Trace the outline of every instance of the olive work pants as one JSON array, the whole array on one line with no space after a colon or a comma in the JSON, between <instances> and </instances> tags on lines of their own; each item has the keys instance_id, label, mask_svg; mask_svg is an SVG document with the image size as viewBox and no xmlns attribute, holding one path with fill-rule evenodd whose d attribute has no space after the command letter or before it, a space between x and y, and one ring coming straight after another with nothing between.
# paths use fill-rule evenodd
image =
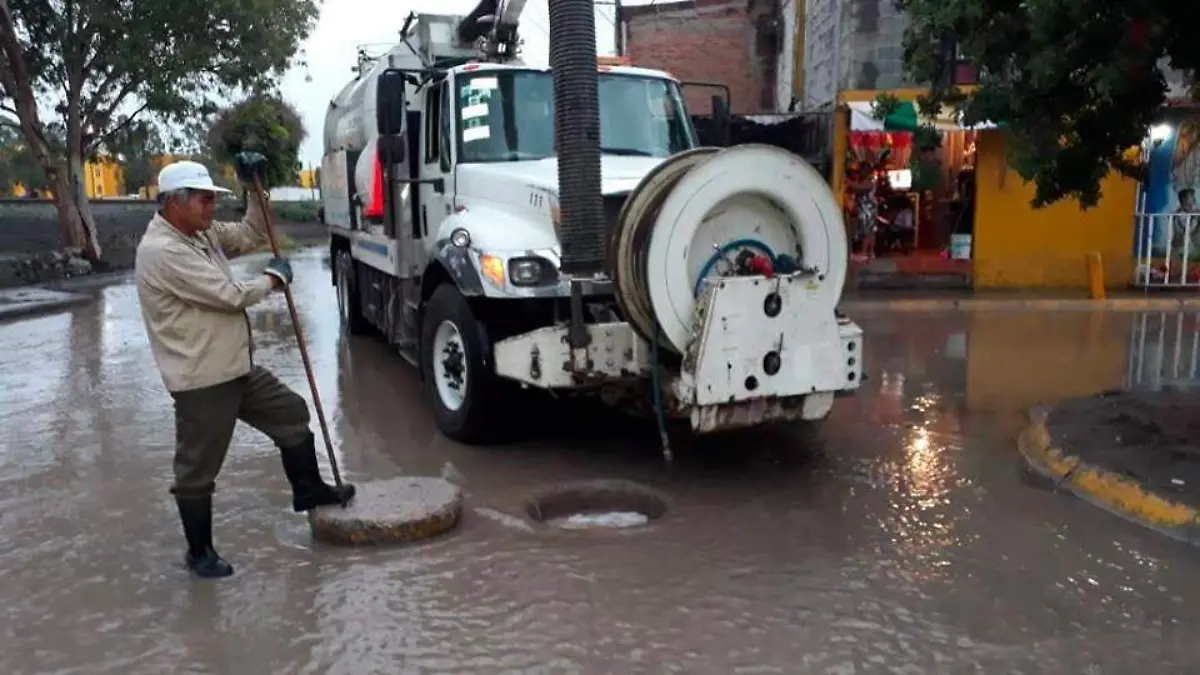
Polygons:
<instances>
[{"instance_id":1,"label":"olive work pants","mask_svg":"<svg viewBox=\"0 0 1200 675\"><path fill-rule=\"evenodd\" d=\"M264 368L255 365L249 374L215 386L173 393L176 430L176 447L174 461L174 483L170 493L180 497L206 497L214 492L216 478L224 462L238 419L267 435L281 449L296 448L311 439L310 416L306 401Z\"/></svg>"}]
</instances>

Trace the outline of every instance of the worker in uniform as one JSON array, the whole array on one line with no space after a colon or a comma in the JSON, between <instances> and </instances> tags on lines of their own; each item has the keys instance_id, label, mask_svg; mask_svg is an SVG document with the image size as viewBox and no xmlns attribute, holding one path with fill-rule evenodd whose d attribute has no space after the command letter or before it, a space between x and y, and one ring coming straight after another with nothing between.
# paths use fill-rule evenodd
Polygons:
<instances>
[{"instance_id":1,"label":"worker in uniform","mask_svg":"<svg viewBox=\"0 0 1200 675\"><path fill-rule=\"evenodd\" d=\"M173 493L187 543L186 564L200 578L230 577L234 570L214 549L212 538L212 494L238 419L266 434L279 448L284 473L292 488L293 508L298 513L323 505L346 504L355 496L355 486L345 483L340 490L328 485L320 474L306 401L256 362L247 308L293 281L289 261L274 257L260 276L243 282L235 279L227 259L262 248L267 242L264 215L256 198L247 199L247 213L241 222L213 222L217 194L231 192L215 185L207 169L197 162L181 161L165 166L158 175L160 209L152 218L136 250L135 271L139 301L152 352L165 386L173 399L176 432ZM250 185L267 160L259 153L241 153L234 164L241 182Z\"/></svg>"}]
</instances>

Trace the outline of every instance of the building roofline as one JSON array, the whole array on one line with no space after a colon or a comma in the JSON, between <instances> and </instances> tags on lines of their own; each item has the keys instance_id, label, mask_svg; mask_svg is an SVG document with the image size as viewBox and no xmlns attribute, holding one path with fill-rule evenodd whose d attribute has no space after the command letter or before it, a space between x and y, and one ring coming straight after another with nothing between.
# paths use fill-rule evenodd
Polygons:
<instances>
[{"instance_id":1,"label":"building roofline","mask_svg":"<svg viewBox=\"0 0 1200 675\"><path fill-rule=\"evenodd\" d=\"M641 5L622 5L620 9L620 18L623 22L636 18L652 15L658 15L668 18L678 13L704 8L745 7L745 0L679 0L674 2L658 2Z\"/></svg>"}]
</instances>

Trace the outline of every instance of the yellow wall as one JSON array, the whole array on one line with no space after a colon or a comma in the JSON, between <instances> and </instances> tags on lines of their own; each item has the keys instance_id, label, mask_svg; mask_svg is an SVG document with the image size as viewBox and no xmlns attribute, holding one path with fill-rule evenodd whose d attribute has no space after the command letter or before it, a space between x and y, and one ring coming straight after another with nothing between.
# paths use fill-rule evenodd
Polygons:
<instances>
[{"instance_id":1,"label":"yellow wall","mask_svg":"<svg viewBox=\"0 0 1200 675\"><path fill-rule=\"evenodd\" d=\"M839 93L839 103L860 102L872 102L881 94L888 94L903 102L915 102L917 98L928 93L929 89L911 88L888 90L846 90ZM964 92L972 89L964 87Z\"/></svg>"},{"instance_id":2,"label":"yellow wall","mask_svg":"<svg viewBox=\"0 0 1200 675\"><path fill-rule=\"evenodd\" d=\"M831 187L839 205L842 204L846 169L845 162L849 139L850 114L848 108L839 105L834 111L835 120L834 127L834 136L832 140Z\"/></svg>"},{"instance_id":3,"label":"yellow wall","mask_svg":"<svg viewBox=\"0 0 1200 675\"><path fill-rule=\"evenodd\" d=\"M104 156L84 163L84 185L85 193L89 199L100 199L117 197L125 195L124 168L117 162ZM182 158L171 155L162 155L154 158L153 164L159 168ZM22 184L13 184L11 188L11 196L24 197L28 191ZM148 189L144 188L138 190L142 198L153 199L157 193L156 187L152 186ZM220 173L226 180L233 181L235 177L233 167L221 166ZM47 190L42 190L40 194L44 198L49 198L52 194ZM309 173L311 179L311 169Z\"/></svg>"},{"instance_id":4,"label":"yellow wall","mask_svg":"<svg viewBox=\"0 0 1200 675\"><path fill-rule=\"evenodd\" d=\"M11 196L15 198L23 198L27 196L30 191L24 184L18 183L14 183L11 190ZM38 199L54 199L54 194L52 190L43 188L38 190Z\"/></svg>"},{"instance_id":5,"label":"yellow wall","mask_svg":"<svg viewBox=\"0 0 1200 675\"><path fill-rule=\"evenodd\" d=\"M1033 185L1025 183L1008 165L1006 137L999 131L985 131L979 136L976 174L977 198L973 244L973 283L976 288L1084 288L1088 286L1085 255L1090 251L1099 251L1102 257L1107 288L1126 286L1132 277L1133 218L1137 186L1133 180L1117 175L1110 176L1102 183L1102 197L1097 205L1085 211L1071 198L1038 210L1029 205L1035 193Z\"/></svg>"},{"instance_id":6,"label":"yellow wall","mask_svg":"<svg viewBox=\"0 0 1200 675\"><path fill-rule=\"evenodd\" d=\"M90 199L106 198L120 196L124 189L124 175L123 168L117 163L107 158L100 158L94 161L84 162L84 187L86 196Z\"/></svg>"},{"instance_id":7,"label":"yellow wall","mask_svg":"<svg viewBox=\"0 0 1200 675\"><path fill-rule=\"evenodd\" d=\"M299 183L300 187L311 189L315 189L316 187L315 169L304 169L299 172Z\"/></svg>"}]
</instances>

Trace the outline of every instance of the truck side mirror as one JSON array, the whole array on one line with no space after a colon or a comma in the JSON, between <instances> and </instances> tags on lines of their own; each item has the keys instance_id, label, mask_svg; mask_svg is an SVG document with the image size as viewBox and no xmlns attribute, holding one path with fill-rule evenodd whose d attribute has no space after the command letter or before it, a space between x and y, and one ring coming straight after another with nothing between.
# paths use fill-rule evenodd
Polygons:
<instances>
[{"instance_id":1,"label":"truck side mirror","mask_svg":"<svg viewBox=\"0 0 1200 675\"><path fill-rule=\"evenodd\" d=\"M714 95L711 100L712 102L712 115L713 129L715 137L719 139L719 144L723 147L729 146L731 142L731 127L729 107L726 99L719 95Z\"/></svg>"},{"instance_id":2,"label":"truck side mirror","mask_svg":"<svg viewBox=\"0 0 1200 675\"><path fill-rule=\"evenodd\" d=\"M377 80L376 103L376 121L378 132L381 136L400 135L404 133L407 114L406 105L406 79L402 71L392 70L386 70L379 75Z\"/></svg>"}]
</instances>

